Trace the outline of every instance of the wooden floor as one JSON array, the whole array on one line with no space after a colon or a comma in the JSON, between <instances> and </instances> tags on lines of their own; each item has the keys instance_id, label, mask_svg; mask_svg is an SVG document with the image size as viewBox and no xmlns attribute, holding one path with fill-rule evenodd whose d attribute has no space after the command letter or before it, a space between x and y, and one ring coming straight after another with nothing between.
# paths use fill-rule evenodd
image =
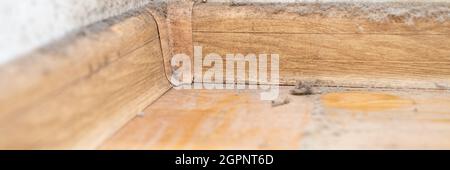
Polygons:
<instances>
[{"instance_id":1,"label":"wooden floor","mask_svg":"<svg viewBox=\"0 0 450 170\"><path fill-rule=\"evenodd\" d=\"M281 87L280 98L289 97L290 103L284 105L273 107L270 101L263 101L259 99L259 91L253 90L171 90L146 109L144 116L135 118L102 145L99 149L450 149L450 92L442 91L386 90L321 88L321 94L302 96L292 96L288 92L292 87Z\"/></svg>"}]
</instances>

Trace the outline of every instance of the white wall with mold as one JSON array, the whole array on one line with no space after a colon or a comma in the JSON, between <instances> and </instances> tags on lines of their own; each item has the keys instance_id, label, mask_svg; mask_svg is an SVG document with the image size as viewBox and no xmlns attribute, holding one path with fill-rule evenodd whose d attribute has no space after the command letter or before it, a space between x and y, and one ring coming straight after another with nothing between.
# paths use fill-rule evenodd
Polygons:
<instances>
[{"instance_id":1,"label":"white wall with mold","mask_svg":"<svg viewBox=\"0 0 450 170\"><path fill-rule=\"evenodd\" d=\"M62 37L67 33L75 30L79 28L93 23L125 12L133 9L141 7L149 3L163 0L0 0L0 19L1 23L0 30L0 64L5 63L34 49L44 45L54 40Z\"/></svg>"}]
</instances>

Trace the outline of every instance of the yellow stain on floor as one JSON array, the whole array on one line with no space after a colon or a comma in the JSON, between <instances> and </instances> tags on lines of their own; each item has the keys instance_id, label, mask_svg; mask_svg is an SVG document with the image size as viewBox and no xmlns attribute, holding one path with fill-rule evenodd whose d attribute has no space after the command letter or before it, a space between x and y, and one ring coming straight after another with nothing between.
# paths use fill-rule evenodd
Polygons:
<instances>
[{"instance_id":1,"label":"yellow stain on floor","mask_svg":"<svg viewBox=\"0 0 450 170\"><path fill-rule=\"evenodd\" d=\"M321 99L326 107L331 107L340 109L344 109L352 111L360 111L365 112L380 111L397 108L409 106L414 105L414 100L407 99L394 95L384 93L374 92L340 92L338 93L330 93L322 96Z\"/></svg>"}]
</instances>

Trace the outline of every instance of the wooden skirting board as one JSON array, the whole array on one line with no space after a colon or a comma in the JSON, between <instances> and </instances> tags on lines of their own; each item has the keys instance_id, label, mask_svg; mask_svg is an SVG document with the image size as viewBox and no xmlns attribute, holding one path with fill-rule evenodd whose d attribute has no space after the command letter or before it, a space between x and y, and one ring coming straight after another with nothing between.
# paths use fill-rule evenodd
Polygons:
<instances>
[{"instance_id":1,"label":"wooden skirting board","mask_svg":"<svg viewBox=\"0 0 450 170\"><path fill-rule=\"evenodd\" d=\"M191 56L193 55L192 40L192 32L191 19L192 13L193 1L189 0L171 0L167 2L153 3L149 4L146 10L150 12L156 20L161 44L161 49L163 53L164 64L165 70L165 74L170 82L174 68L172 68L171 63L172 56L182 53Z\"/></svg>"},{"instance_id":2,"label":"wooden skirting board","mask_svg":"<svg viewBox=\"0 0 450 170\"><path fill-rule=\"evenodd\" d=\"M171 87L165 75L161 47L156 23L151 14L145 9L133 12L92 25L46 47L5 65L0 68L0 88L1 92L0 101L0 149L94 149L107 138L164 93Z\"/></svg>"},{"instance_id":3,"label":"wooden skirting board","mask_svg":"<svg viewBox=\"0 0 450 170\"><path fill-rule=\"evenodd\" d=\"M229 54L280 54L280 80L282 84L291 85L297 80L321 80L327 82L329 86L365 87L402 88L423 88L427 89L450 88L450 3L445 1L439 2L379 2L375 3L345 2L277 3L273 4L253 3L196 3L193 9L192 24L194 45L203 47L203 57L210 53L217 53L222 56Z\"/></svg>"}]
</instances>

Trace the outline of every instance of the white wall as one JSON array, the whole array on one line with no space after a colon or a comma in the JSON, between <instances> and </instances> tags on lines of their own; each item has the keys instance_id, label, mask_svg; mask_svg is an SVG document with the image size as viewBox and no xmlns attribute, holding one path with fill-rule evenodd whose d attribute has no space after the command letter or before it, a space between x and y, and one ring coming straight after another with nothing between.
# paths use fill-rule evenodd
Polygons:
<instances>
[{"instance_id":1,"label":"white wall","mask_svg":"<svg viewBox=\"0 0 450 170\"><path fill-rule=\"evenodd\" d=\"M100 20L117 15L134 8L140 7L153 0L0 0L0 64L4 63L21 55L26 53L55 39L62 37L66 33Z\"/></svg>"}]
</instances>

